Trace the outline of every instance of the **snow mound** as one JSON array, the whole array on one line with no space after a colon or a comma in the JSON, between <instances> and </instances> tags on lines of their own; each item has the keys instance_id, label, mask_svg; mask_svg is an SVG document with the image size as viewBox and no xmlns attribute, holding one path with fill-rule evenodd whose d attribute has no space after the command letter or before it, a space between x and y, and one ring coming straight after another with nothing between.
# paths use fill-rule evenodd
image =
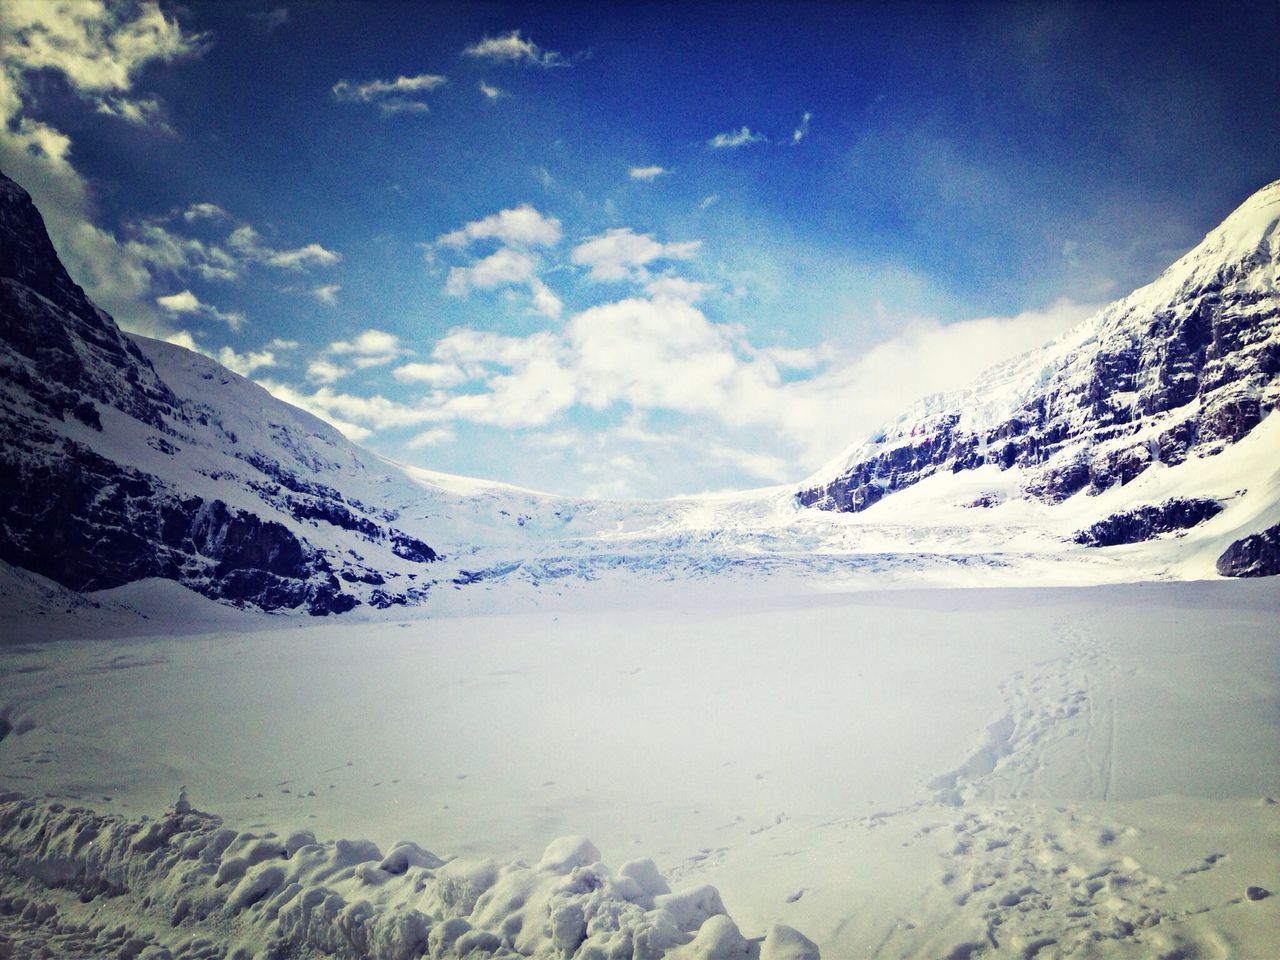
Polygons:
<instances>
[{"instance_id":1,"label":"snow mound","mask_svg":"<svg viewBox=\"0 0 1280 960\"><path fill-rule=\"evenodd\" d=\"M9 956L14 945L34 955L114 955L143 958L276 958L317 955L345 958L568 958L594 960L609 958L708 960L783 958L817 960L817 947L793 929L775 923L765 937L749 941L726 914L719 893L711 885L673 894L650 860L630 861L615 876L585 837L554 840L538 865L459 859L446 861L410 842L397 843L386 856L368 840L319 841L307 830L282 838L273 833L236 832L218 817L192 809L184 792L172 811L157 820L132 820L12 794L0 795L0 955Z\"/></svg>"}]
</instances>

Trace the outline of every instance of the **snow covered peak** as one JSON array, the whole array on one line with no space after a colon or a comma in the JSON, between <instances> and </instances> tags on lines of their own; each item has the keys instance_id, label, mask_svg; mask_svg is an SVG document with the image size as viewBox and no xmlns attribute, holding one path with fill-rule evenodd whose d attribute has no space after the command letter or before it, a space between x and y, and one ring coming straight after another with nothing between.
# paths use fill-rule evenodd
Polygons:
<instances>
[{"instance_id":1,"label":"snow covered peak","mask_svg":"<svg viewBox=\"0 0 1280 960\"><path fill-rule=\"evenodd\" d=\"M1217 283L1229 283L1246 277L1260 288L1275 292L1280 278L1280 179L1267 185L1252 195L1190 251L1180 258L1150 284L1136 292L1130 299L1140 298L1146 302L1172 300L1193 290Z\"/></svg>"}]
</instances>

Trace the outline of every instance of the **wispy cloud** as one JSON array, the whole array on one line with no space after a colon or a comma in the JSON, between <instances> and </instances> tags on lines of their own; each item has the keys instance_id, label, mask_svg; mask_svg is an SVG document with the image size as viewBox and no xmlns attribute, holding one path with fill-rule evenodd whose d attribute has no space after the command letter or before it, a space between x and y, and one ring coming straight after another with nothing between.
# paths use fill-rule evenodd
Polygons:
<instances>
[{"instance_id":1,"label":"wispy cloud","mask_svg":"<svg viewBox=\"0 0 1280 960\"><path fill-rule=\"evenodd\" d=\"M315 267L325 267L334 265L341 259L341 255L316 243L311 243L295 249L274 249L263 244L260 234L252 226L245 224L233 231L228 239L229 245L249 259L287 270L302 271Z\"/></svg>"},{"instance_id":2,"label":"wispy cloud","mask_svg":"<svg viewBox=\"0 0 1280 960\"><path fill-rule=\"evenodd\" d=\"M156 297L155 302L169 314L206 317L224 323L234 331L242 328L246 321L243 312L224 312L211 305L202 302L188 289L178 293Z\"/></svg>"},{"instance_id":3,"label":"wispy cloud","mask_svg":"<svg viewBox=\"0 0 1280 960\"><path fill-rule=\"evenodd\" d=\"M502 98L510 96L508 92L495 86L493 86L482 80L478 84L479 90L489 103L493 103Z\"/></svg>"},{"instance_id":4,"label":"wispy cloud","mask_svg":"<svg viewBox=\"0 0 1280 960\"><path fill-rule=\"evenodd\" d=\"M324 305L330 306L334 306L338 303L337 294L342 288L340 284L328 284L315 287L310 291L316 301Z\"/></svg>"},{"instance_id":5,"label":"wispy cloud","mask_svg":"<svg viewBox=\"0 0 1280 960\"><path fill-rule=\"evenodd\" d=\"M309 393L290 385L270 379L262 379L255 381L277 397L327 421L349 438L357 442L365 440L376 431L414 426L438 419L434 411L401 403L379 395L363 396L336 391L326 384Z\"/></svg>"},{"instance_id":6,"label":"wispy cloud","mask_svg":"<svg viewBox=\"0 0 1280 960\"><path fill-rule=\"evenodd\" d=\"M174 132L165 119L165 111L160 99L153 97L138 97L132 98L108 96L98 101L96 108L98 113L114 117L136 126L150 128L170 135Z\"/></svg>"},{"instance_id":7,"label":"wispy cloud","mask_svg":"<svg viewBox=\"0 0 1280 960\"><path fill-rule=\"evenodd\" d=\"M384 116L406 113L429 113L429 106L420 98L448 82L446 77L433 74L421 74L413 76L400 76L393 80L376 79L357 82L341 79L330 89L336 101L372 104L376 105Z\"/></svg>"},{"instance_id":8,"label":"wispy cloud","mask_svg":"<svg viewBox=\"0 0 1280 960\"><path fill-rule=\"evenodd\" d=\"M249 13L247 20L259 31L268 35L288 23L290 18L289 10L285 7L278 7L272 9Z\"/></svg>"},{"instance_id":9,"label":"wispy cloud","mask_svg":"<svg viewBox=\"0 0 1280 960\"><path fill-rule=\"evenodd\" d=\"M738 130L727 132L717 133L706 142L711 149L736 149L756 143L766 141L766 137L760 133L754 133L745 125Z\"/></svg>"},{"instance_id":10,"label":"wispy cloud","mask_svg":"<svg viewBox=\"0 0 1280 960\"><path fill-rule=\"evenodd\" d=\"M809 111L805 111L802 115L800 122L794 130L792 134L792 145L797 144L803 140L808 134L812 115Z\"/></svg>"},{"instance_id":11,"label":"wispy cloud","mask_svg":"<svg viewBox=\"0 0 1280 960\"><path fill-rule=\"evenodd\" d=\"M389 364L405 353L398 336L385 331L370 328L347 340L340 340L329 343L319 355L312 358L306 369L306 375L309 380L326 384L332 384L356 371Z\"/></svg>"},{"instance_id":12,"label":"wispy cloud","mask_svg":"<svg viewBox=\"0 0 1280 960\"><path fill-rule=\"evenodd\" d=\"M546 68L551 67L567 66L568 62L561 54L555 51L544 50L531 40L524 38L519 30L514 30L509 33L494 37L487 37L463 50L463 56L492 61L513 63Z\"/></svg>"},{"instance_id":13,"label":"wispy cloud","mask_svg":"<svg viewBox=\"0 0 1280 960\"><path fill-rule=\"evenodd\" d=\"M649 182L669 172L660 165L650 165L648 166L641 166L631 167L629 171L629 175L631 179L639 180Z\"/></svg>"},{"instance_id":14,"label":"wispy cloud","mask_svg":"<svg viewBox=\"0 0 1280 960\"><path fill-rule=\"evenodd\" d=\"M439 426L429 429L411 438L405 445L409 449L414 450L453 442L457 439L455 431L448 427Z\"/></svg>"}]
</instances>

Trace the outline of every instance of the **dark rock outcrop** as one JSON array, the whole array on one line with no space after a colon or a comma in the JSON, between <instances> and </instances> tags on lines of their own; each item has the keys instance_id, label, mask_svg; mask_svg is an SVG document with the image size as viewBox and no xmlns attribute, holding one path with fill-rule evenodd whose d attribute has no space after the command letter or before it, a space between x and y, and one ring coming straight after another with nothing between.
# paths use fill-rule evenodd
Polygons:
<instances>
[{"instance_id":1,"label":"dark rock outcrop","mask_svg":"<svg viewBox=\"0 0 1280 960\"><path fill-rule=\"evenodd\" d=\"M1160 504L1141 506L1112 515L1077 533L1073 539L1077 543L1088 546L1103 547L1141 542L1153 539L1163 534L1191 528L1220 513L1224 507L1217 500L1204 498L1172 498Z\"/></svg>"},{"instance_id":2,"label":"dark rock outcrop","mask_svg":"<svg viewBox=\"0 0 1280 960\"><path fill-rule=\"evenodd\" d=\"M114 463L66 440L58 454L37 461L5 454L0 463L0 559L39 573L75 590L105 589L152 577L176 580L211 598L252 603L266 610L302 608L314 614L345 612L356 605L357 599L342 592L325 558L278 523L227 506L223 501L182 495L146 473Z\"/></svg>"},{"instance_id":3,"label":"dark rock outcrop","mask_svg":"<svg viewBox=\"0 0 1280 960\"><path fill-rule=\"evenodd\" d=\"M1256 577L1280 575L1280 523L1262 531L1232 543L1217 560L1216 569L1220 575L1230 577Z\"/></svg>"}]
</instances>

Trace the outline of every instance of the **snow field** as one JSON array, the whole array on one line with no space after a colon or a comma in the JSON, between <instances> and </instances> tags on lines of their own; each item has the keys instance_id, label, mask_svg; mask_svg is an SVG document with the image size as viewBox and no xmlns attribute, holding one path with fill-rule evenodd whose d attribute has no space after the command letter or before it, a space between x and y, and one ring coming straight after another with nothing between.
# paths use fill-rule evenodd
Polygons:
<instances>
[{"instance_id":1,"label":"snow field","mask_svg":"<svg viewBox=\"0 0 1280 960\"><path fill-rule=\"evenodd\" d=\"M0 784L135 817L168 809L179 786L242 832L369 838L385 851L405 836L468 861L538 863L552 837L585 834L612 863L647 857L678 892L712 885L748 945L780 922L811 937L827 957L966 956L1265 956L1276 948L1277 898L1248 899L1247 889L1280 890L1280 808L1262 799L1279 795L1280 591L1274 581L1152 584L1064 589L843 592L763 579L757 583L646 584L621 605L608 581L557 596L497 591L489 613L298 626L231 634L7 647L0 655L0 704L26 728L0 742ZM741 946L722 921L698 926L690 944L711 943Z\"/></svg>"}]
</instances>

